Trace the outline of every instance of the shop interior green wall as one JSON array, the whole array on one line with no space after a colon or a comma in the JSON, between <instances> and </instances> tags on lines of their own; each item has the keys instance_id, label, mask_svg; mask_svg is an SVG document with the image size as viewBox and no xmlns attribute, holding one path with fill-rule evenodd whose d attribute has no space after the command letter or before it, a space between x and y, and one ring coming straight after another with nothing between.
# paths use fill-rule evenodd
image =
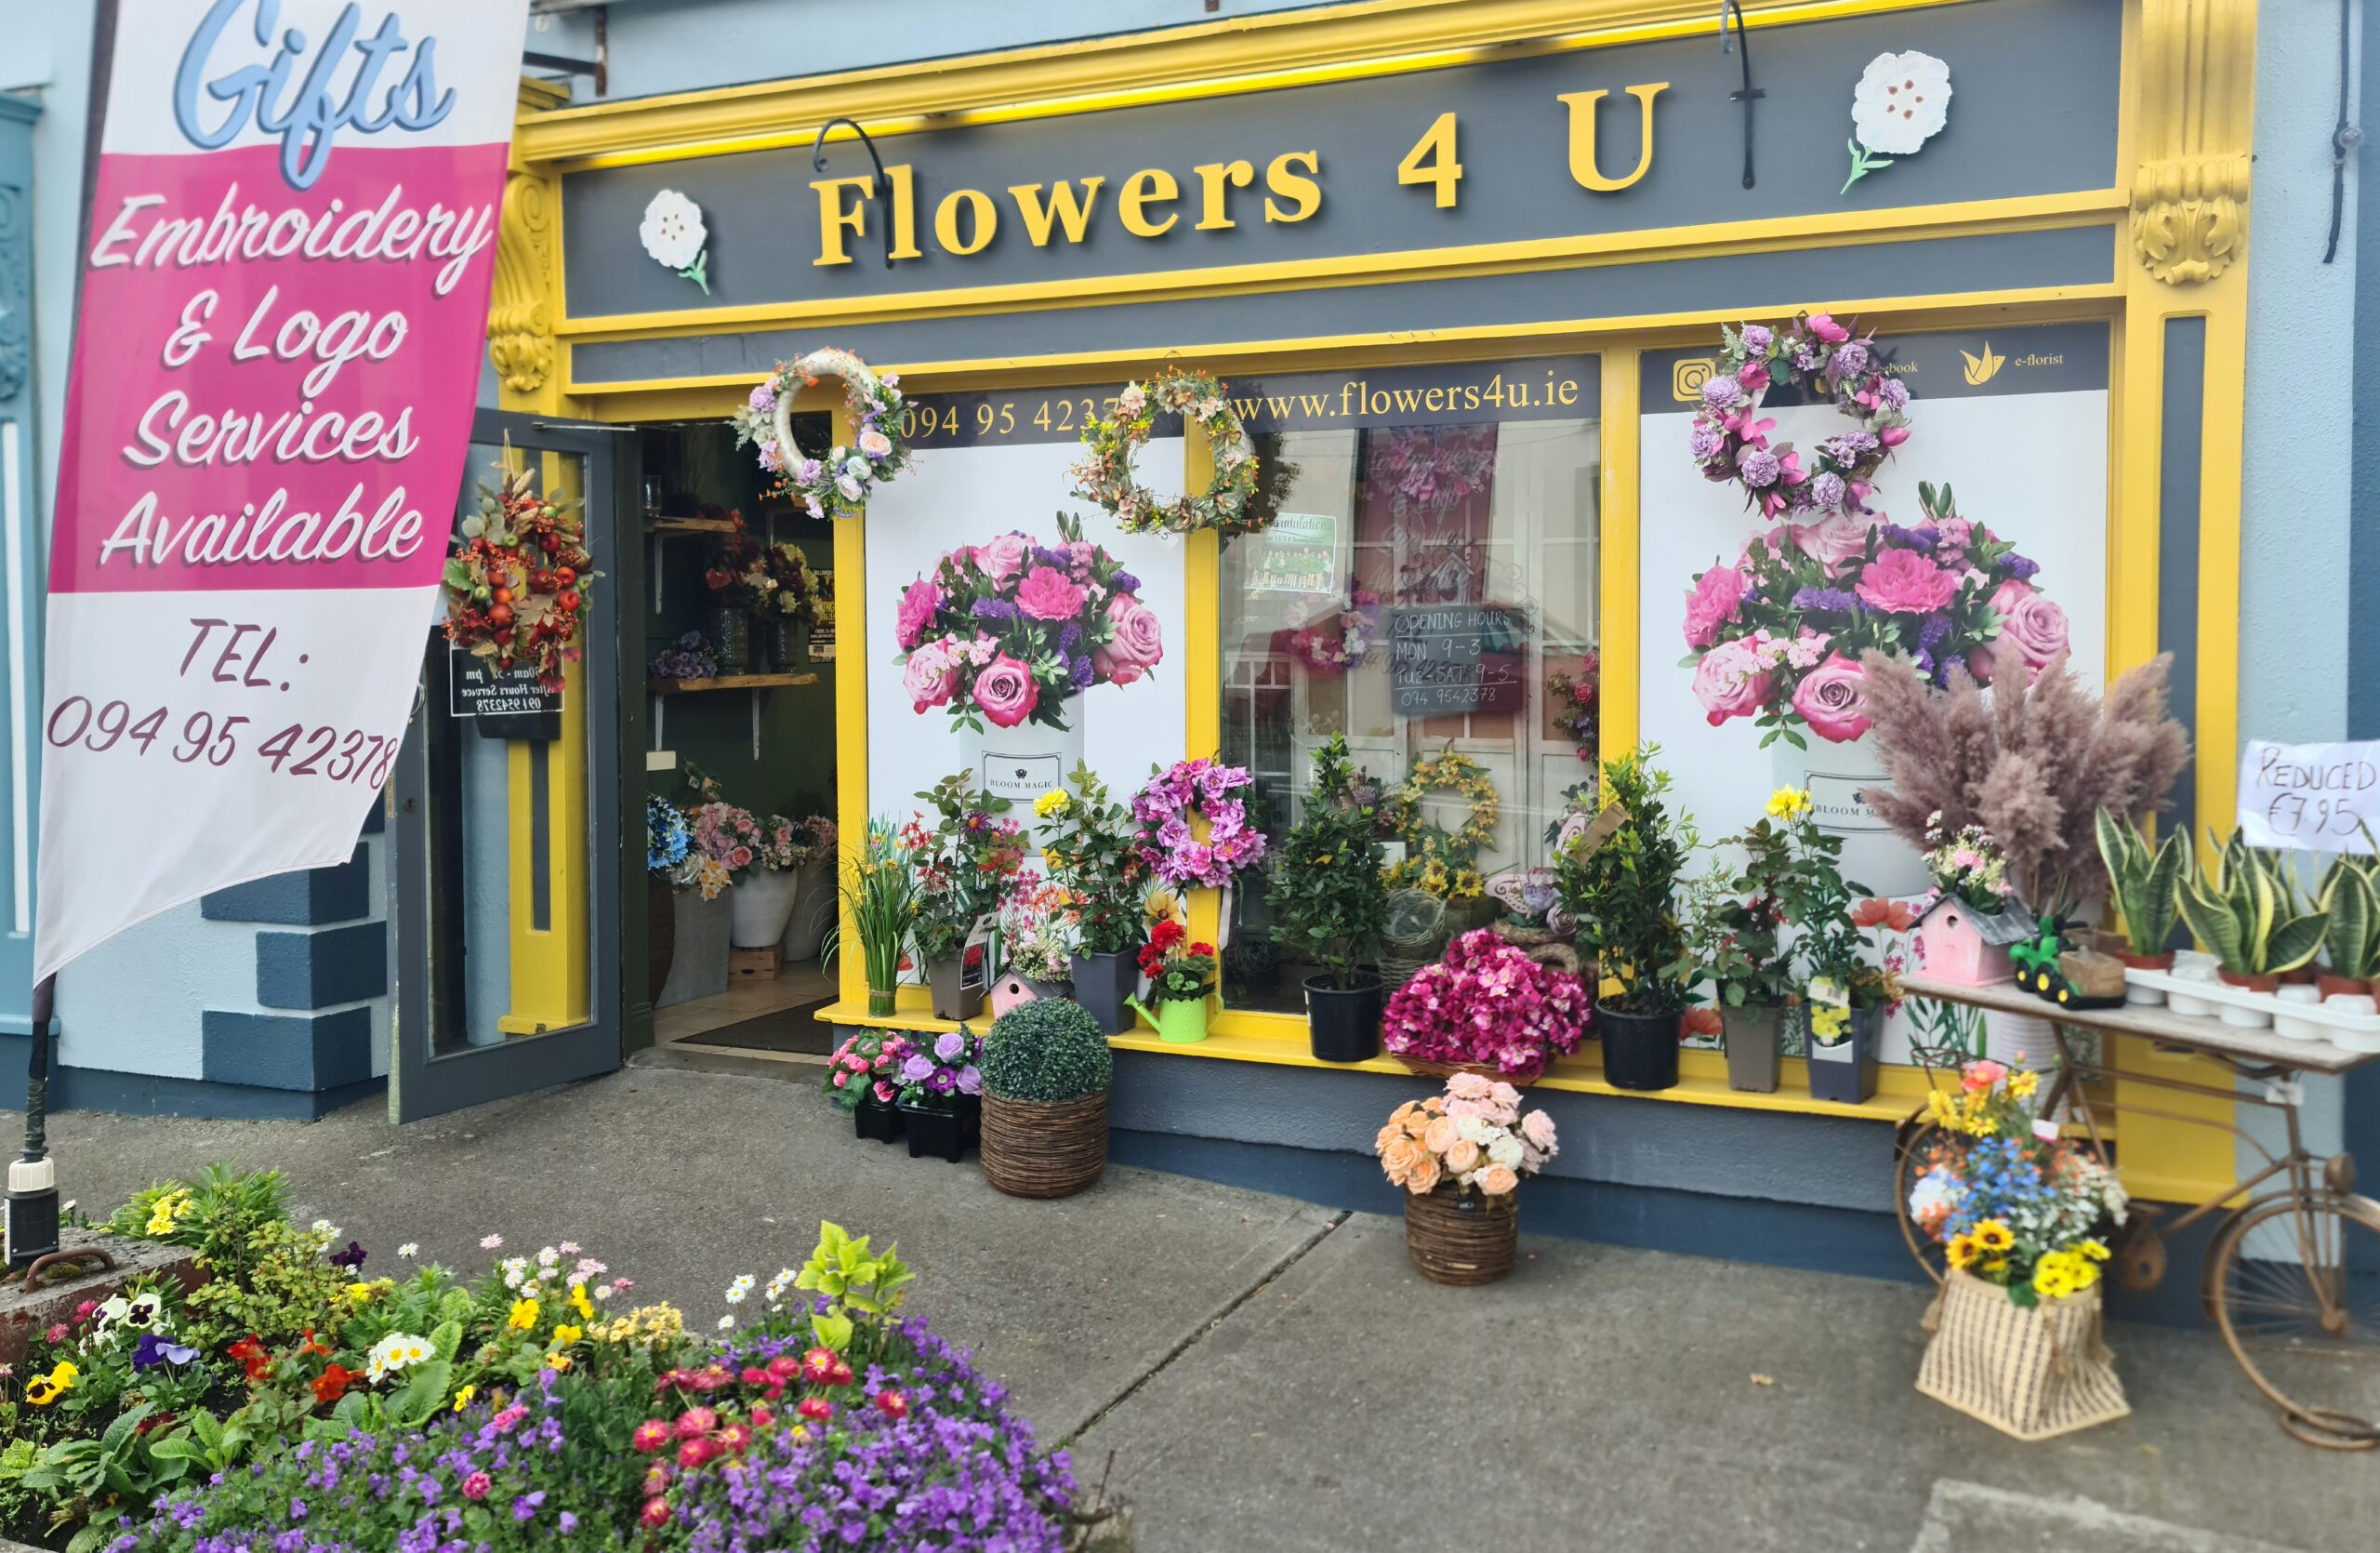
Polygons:
<instances>
[{"instance_id":1,"label":"shop interior green wall","mask_svg":"<svg viewBox=\"0 0 2380 1553\"><path fill-rule=\"evenodd\" d=\"M675 799L691 798L684 773L690 763L721 780L728 801L763 815L833 815L835 741L835 666L812 664L819 684L760 691L722 691L672 696L667 700L662 744L680 757L677 770L648 773L648 791ZM698 423L646 429L642 459L647 471L660 471L664 485L676 484L669 472L693 467L701 471L680 487L695 500L742 510L756 537L765 538L760 473L748 451L736 449L725 425ZM664 538L662 609L655 614L649 575L638 614L644 623L647 663L686 631L702 629L708 595L701 576L712 543L706 536L681 535ZM799 515L777 519L776 538L797 542L814 569L831 569L833 543L828 526ZM750 703L757 695L761 702L760 757L752 757ZM683 454L696 448L707 457L689 461Z\"/></svg>"}]
</instances>

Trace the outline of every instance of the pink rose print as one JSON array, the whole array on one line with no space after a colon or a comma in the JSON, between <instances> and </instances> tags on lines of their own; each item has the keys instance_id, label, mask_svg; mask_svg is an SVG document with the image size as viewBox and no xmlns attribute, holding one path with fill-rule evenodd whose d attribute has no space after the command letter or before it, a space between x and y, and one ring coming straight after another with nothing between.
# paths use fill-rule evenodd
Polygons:
<instances>
[{"instance_id":1,"label":"pink rose print","mask_svg":"<svg viewBox=\"0 0 2380 1553\"><path fill-rule=\"evenodd\" d=\"M1831 653L1824 661L1804 677L1794 690L1792 707L1819 737L1833 742L1850 742L1866 733L1871 723L1865 711L1866 675L1858 664Z\"/></svg>"},{"instance_id":2,"label":"pink rose print","mask_svg":"<svg viewBox=\"0 0 2380 1553\"><path fill-rule=\"evenodd\" d=\"M988 720L1000 727L1013 727L1024 722L1034 710L1039 698L1039 688L1027 665L1003 653L977 675L971 695Z\"/></svg>"}]
</instances>

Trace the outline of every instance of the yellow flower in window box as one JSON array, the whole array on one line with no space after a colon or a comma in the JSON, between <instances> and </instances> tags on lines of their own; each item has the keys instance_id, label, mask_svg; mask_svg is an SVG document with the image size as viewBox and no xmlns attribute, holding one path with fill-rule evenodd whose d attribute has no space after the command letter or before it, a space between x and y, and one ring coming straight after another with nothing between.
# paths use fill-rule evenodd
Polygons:
<instances>
[{"instance_id":1,"label":"yellow flower in window box","mask_svg":"<svg viewBox=\"0 0 2380 1553\"><path fill-rule=\"evenodd\" d=\"M508 1325L509 1330L522 1332L533 1331L539 1321L540 1309L539 1302L534 1298L525 1297L515 1301L509 1313Z\"/></svg>"}]
</instances>

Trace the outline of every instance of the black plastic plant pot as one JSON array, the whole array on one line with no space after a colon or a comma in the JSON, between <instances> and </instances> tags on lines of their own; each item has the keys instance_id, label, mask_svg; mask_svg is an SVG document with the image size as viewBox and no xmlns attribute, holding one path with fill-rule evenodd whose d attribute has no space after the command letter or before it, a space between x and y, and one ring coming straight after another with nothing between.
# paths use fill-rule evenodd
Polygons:
<instances>
[{"instance_id":1,"label":"black plastic plant pot","mask_svg":"<svg viewBox=\"0 0 2380 1553\"><path fill-rule=\"evenodd\" d=\"M905 1122L910 1158L936 1157L954 1163L959 1162L967 1136L966 1117L959 1108L944 1109L904 1103L898 1108Z\"/></svg>"},{"instance_id":2,"label":"black plastic plant pot","mask_svg":"<svg viewBox=\"0 0 2380 1553\"><path fill-rule=\"evenodd\" d=\"M1136 953L1096 953L1071 957L1073 1000L1094 1018L1103 1033L1115 1036L1133 1029L1135 1015L1125 1002L1138 991L1139 975Z\"/></svg>"},{"instance_id":3,"label":"black plastic plant pot","mask_svg":"<svg viewBox=\"0 0 2380 1553\"><path fill-rule=\"evenodd\" d=\"M1831 1043L1809 1040L1806 1049L1810 1094L1816 1099L1857 1105L1874 1095L1877 1081L1876 1050L1884 1011L1880 1007L1853 1009L1848 1038Z\"/></svg>"},{"instance_id":4,"label":"black plastic plant pot","mask_svg":"<svg viewBox=\"0 0 2380 1553\"><path fill-rule=\"evenodd\" d=\"M1340 987L1328 976L1309 977L1302 984L1307 999L1312 1055L1319 1061L1355 1064L1379 1055L1382 1019L1385 995L1384 980L1375 972L1357 972L1350 978L1351 986Z\"/></svg>"},{"instance_id":5,"label":"black plastic plant pot","mask_svg":"<svg viewBox=\"0 0 2380 1553\"><path fill-rule=\"evenodd\" d=\"M896 1106L884 1104L868 1095L863 1097L853 1112L855 1136L860 1139L890 1143L895 1141L903 1133L903 1114Z\"/></svg>"},{"instance_id":6,"label":"black plastic plant pot","mask_svg":"<svg viewBox=\"0 0 2380 1553\"><path fill-rule=\"evenodd\" d=\"M1656 1091L1676 1086L1679 1081L1679 1048L1681 1015L1677 1011L1650 1015L1630 1014L1597 1005L1594 1020L1603 1049L1605 1079L1616 1087L1634 1091Z\"/></svg>"}]
</instances>

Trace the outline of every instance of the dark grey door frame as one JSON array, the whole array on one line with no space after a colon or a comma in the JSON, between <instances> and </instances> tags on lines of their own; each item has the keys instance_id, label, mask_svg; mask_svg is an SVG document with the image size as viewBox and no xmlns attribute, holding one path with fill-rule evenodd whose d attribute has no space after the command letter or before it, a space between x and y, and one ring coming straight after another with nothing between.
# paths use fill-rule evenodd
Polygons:
<instances>
[{"instance_id":1,"label":"dark grey door frame","mask_svg":"<svg viewBox=\"0 0 2380 1553\"><path fill-rule=\"evenodd\" d=\"M621 711L620 587L592 589L585 629L581 688L588 723L588 792L590 1019L576 1027L487 1045L435 1050L440 983L457 948L453 932L441 930L442 901L462 883L440 864L437 841L430 832L431 801L428 723L444 712L443 679L424 677L390 782L393 863L389 885L393 988L389 1105L391 1122L412 1121L615 1070L623 1059L621 962L623 867L613 866L623 846L619 744ZM472 444L584 458L584 507L588 543L599 571L618 573L615 558L625 552L634 561L637 538L620 539L622 458L633 463L633 442L612 429L559 424L530 415L481 408L473 418ZM433 631L425 663L443 666L443 641ZM459 815L447 815L442 824L459 825Z\"/></svg>"}]
</instances>

